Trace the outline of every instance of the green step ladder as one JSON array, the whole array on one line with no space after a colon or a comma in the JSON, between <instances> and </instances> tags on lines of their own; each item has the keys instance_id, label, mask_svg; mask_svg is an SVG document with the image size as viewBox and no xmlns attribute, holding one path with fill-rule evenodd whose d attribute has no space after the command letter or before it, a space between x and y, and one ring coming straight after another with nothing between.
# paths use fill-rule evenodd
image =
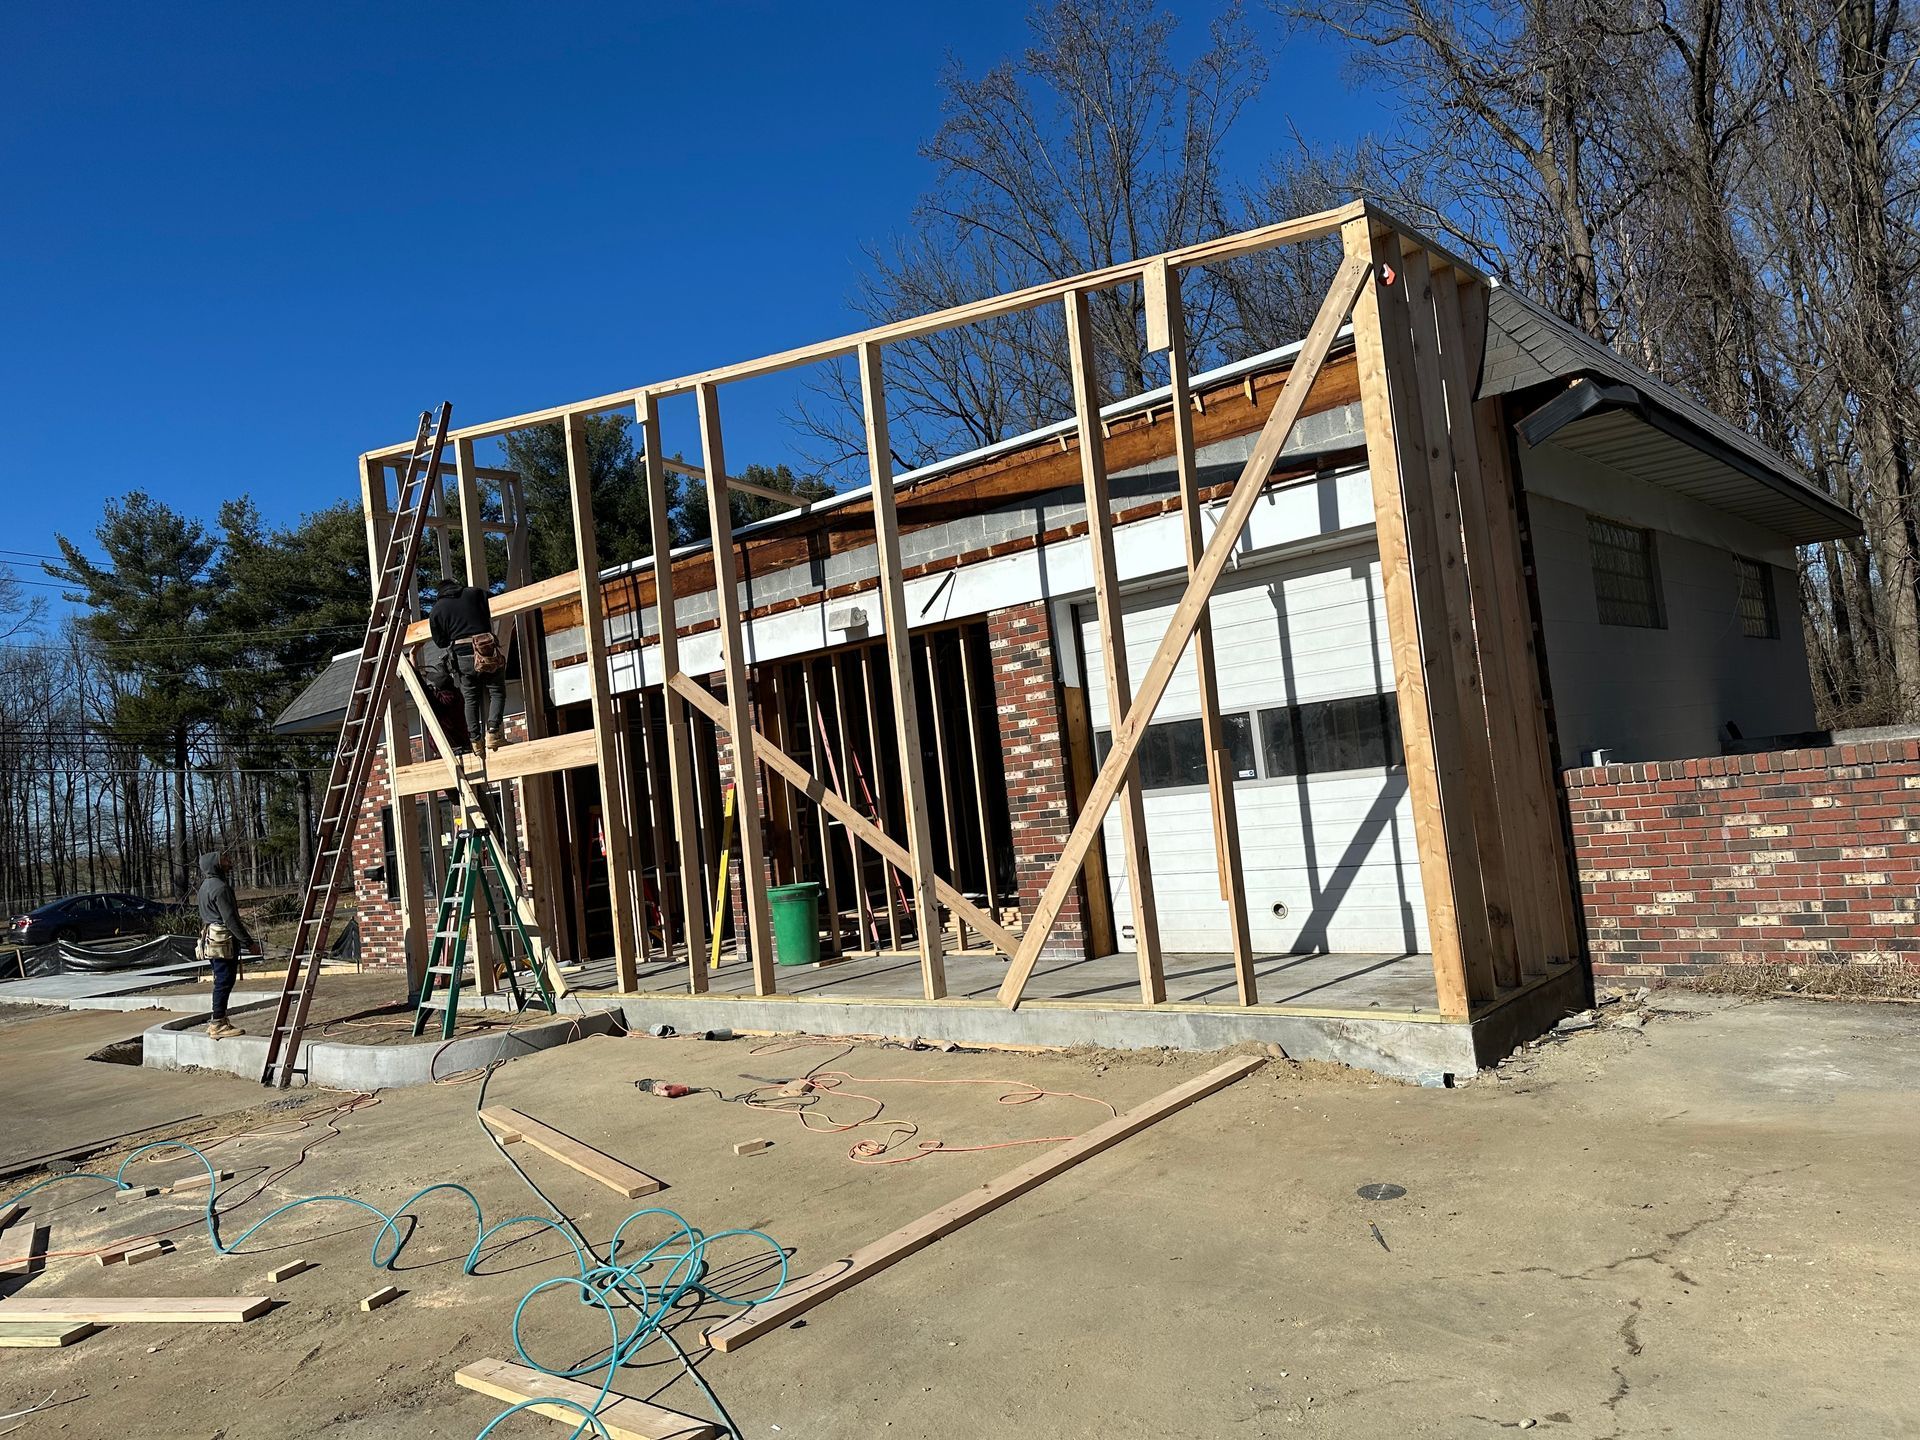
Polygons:
<instances>
[{"instance_id":1,"label":"green step ladder","mask_svg":"<svg viewBox=\"0 0 1920 1440\"><path fill-rule=\"evenodd\" d=\"M412 1035L422 1037L436 1012L440 1013L442 1038L451 1039L455 1033L462 972L466 964L469 927L475 915L476 894L484 904L487 917L517 1010L524 1011L531 1003L520 982L523 976L532 980L542 1006L551 1014L558 1010L544 967L536 963L533 943L516 907L506 899L509 893L491 831L464 826L454 838L433 933L429 960L418 998Z\"/></svg>"}]
</instances>

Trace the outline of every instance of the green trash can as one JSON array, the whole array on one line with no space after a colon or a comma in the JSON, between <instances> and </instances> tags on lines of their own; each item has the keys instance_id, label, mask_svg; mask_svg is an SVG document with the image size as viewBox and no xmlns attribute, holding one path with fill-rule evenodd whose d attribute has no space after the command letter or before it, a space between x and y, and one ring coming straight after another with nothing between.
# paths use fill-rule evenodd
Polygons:
<instances>
[{"instance_id":1,"label":"green trash can","mask_svg":"<svg viewBox=\"0 0 1920 1440\"><path fill-rule=\"evenodd\" d=\"M768 892L771 903L776 959L783 966L811 965L819 962L821 951L818 918L818 899L820 887L816 882L805 882L771 888Z\"/></svg>"}]
</instances>

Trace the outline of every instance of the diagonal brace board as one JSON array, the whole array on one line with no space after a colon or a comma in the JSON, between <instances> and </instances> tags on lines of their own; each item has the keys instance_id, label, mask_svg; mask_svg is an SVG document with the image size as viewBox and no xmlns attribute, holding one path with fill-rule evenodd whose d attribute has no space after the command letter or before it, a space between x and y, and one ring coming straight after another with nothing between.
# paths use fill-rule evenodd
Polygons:
<instances>
[{"instance_id":1,"label":"diagonal brace board","mask_svg":"<svg viewBox=\"0 0 1920 1440\"><path fill-rule=\"evenodd\" d=\"M1245 1077L1266 1063L1261 1057L1247 1057L1230 1061L1100 1125L981 1186L916 1221L787 1286L778 1296L708 1330L705 1339L714 1349L726 1353L792 1321L798 1315L913 1254L963 1226L1140 1131Z\"/></svg>"},{"instance_id":2,"label":"diagonal brace board","mask_svg":"<svg viewBox=\"0 0 1920 1440\"><path fill-rule=\"evenodd\" d=\"M1112 726L1112 743L1027 928L998 996L1008 1008L1016 1007L1062 907L1077 882L1082 864L1101 827L1216 583L1222 574L1339 331L1360 294L1372 266L1368 257L1349 255L1340 268L1304 342L1273 409L1258 436L1208 544L1122 719Z\"/></svg>"},{"instance_id":3,"label":"diagonal brace board","mask_svg":"<svg viewBox=\"0 0 1920 1440\"><path fill-rule=\"evenodd\" d=\"M907 849L862 815L857 808L780 750L757 729L752 732L755 756L903 872L913 875L912 858ZM1009 957L1017 953L1020 942L948 882L936 875L932 884L936 897ZM668 678L670 688L724 729L728 727L727 706L697 681L683 673Z\"/></svg>"}]
</instances>

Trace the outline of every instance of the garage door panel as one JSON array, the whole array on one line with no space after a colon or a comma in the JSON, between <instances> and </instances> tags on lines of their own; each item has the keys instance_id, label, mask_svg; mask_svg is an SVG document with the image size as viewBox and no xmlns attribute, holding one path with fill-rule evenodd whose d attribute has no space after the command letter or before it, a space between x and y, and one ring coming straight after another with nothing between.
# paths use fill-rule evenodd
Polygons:
<instances>
[{"instance_id":1,"label":"garage door panel","mask_svg":"<svg viewBox=\"0 0 1920 1440\"><path fill-rule=\"evenodd\" d=\"M1405 777L1398 768L1268 777L1260 757L1261 778L1241 780L1235 790L1251 935L1256 949L1398 953L1426 948L1425 917ZM1377 556L1367 547L1228 577L1211 604L1222 711L1252 713L1255 749L1260 749L1259 711L1393 692L1392 667ZM1163 945L1167 950L1215 953L1231 948L1226 906L1220 898L1210 803L1204 788L1148 789L1144 803ZM1178 596L1129 597L1125 627L1130 672L1141 674L1163 634ZM1117 923L1130 948L1131 909L1117 809L1103 828ZM1105 730L1108 721L1097 617L1082 613L1086 682L1093 726ZM1181 661L1155 718L1175 721L1200 711L1190 650Z\"/></svg>"}]
</instances>

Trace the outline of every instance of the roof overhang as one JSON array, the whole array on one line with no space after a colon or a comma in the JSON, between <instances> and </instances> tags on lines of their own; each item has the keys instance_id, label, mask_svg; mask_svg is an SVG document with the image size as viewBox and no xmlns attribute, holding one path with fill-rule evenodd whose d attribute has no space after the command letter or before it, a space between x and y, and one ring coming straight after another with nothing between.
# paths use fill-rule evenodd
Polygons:
<instances>
[{"instance_id":1,"label":"roof overhang","mask_svg":"<svg viewBox=\"0 0 1920 1440\"><path fill-rule=\"evenodd\" d=\"M1577 380L1517 423L1515 429L1529 448L1550 441L1557 446L1756 524L1799 545L1861 534L1862 524L1853 513L1810 485L1769 468L1631 384L1588 377Z\"/></svg>"}]
</instances>

